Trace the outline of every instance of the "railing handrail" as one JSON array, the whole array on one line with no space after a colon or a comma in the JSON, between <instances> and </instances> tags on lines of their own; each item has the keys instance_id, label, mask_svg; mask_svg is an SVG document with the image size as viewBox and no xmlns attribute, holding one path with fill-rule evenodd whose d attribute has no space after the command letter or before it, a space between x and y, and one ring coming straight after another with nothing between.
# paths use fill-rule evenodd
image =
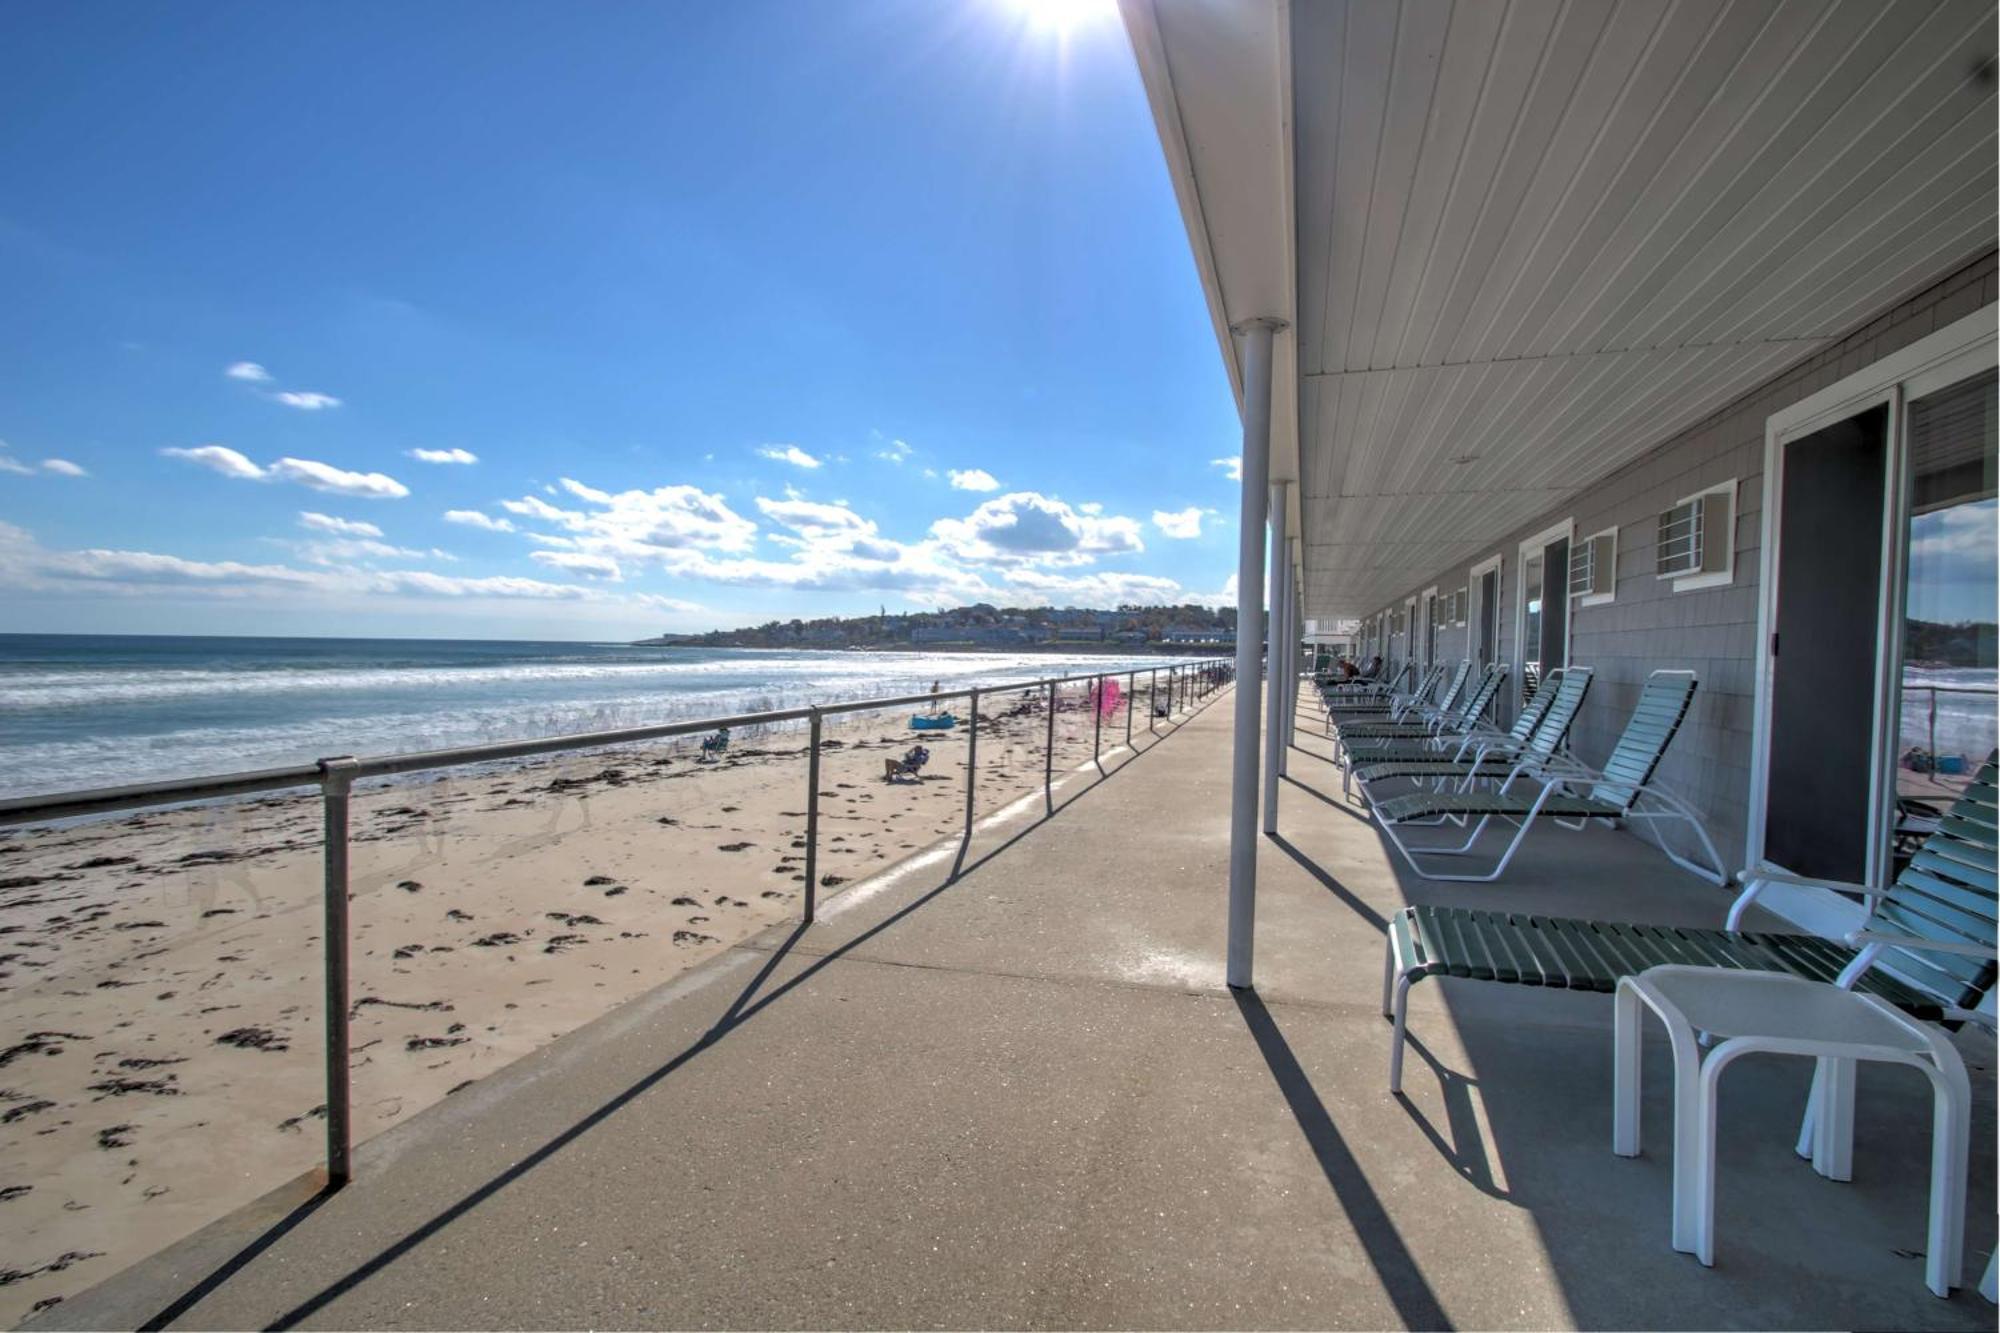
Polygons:
<instances>
[{"instance_id":1,"label":"railing handrail","mask_svg":"<svg viewBox=\"0 0 2000 1333\"><path fill-rule=\"evenodd\" d=\"M346 769L353 781L577 750L583 750L730 729L810 719L814 715L845 714L1050 687L1102 678L1224 662L1226 658L1163 659L1159 664L946 690L685 720L674 722L358 758ZM312 763L0 799L0 827L320 785L325 775L325 759Z\"/></svg>"}]
</instances>

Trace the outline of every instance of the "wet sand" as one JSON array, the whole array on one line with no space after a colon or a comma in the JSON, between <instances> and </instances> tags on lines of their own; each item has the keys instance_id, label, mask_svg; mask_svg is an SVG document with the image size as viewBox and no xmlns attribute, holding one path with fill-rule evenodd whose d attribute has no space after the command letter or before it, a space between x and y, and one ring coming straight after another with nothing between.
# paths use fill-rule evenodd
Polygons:
<instances>
[{"instance_id":1,"label":"wet sand","mask_svg":"<svg viewBox=\"0 0 2000 1333\"><path fill-rule=\"evenodd\" d=\"M152 812L67 827L0 832L0 1325L10 1326L318 1165L323 1155L322 920L319 802L304 794ZM355 1141L366 1138L801 909L807 765L802 732L737 738L720 762L700 763L692 743L595 751L476 774L460 770L355 792L351 820L352 1069ZM964 815L965 732L911 733L905 715L865 715L827 724L822 755L818 868L823 896L960 832ZM982 701L977 811L988 814L1040 788L1045 720L1040 703L1017 694ZM1090 759L1091 715L1080 692L1067 692L1057 714L1057 774ZM933 754L920 780L885 781L882 763L921 741ZM1105 749L1123 740L1123 710L1104 721Z\"/></svg>"}]
</instances>

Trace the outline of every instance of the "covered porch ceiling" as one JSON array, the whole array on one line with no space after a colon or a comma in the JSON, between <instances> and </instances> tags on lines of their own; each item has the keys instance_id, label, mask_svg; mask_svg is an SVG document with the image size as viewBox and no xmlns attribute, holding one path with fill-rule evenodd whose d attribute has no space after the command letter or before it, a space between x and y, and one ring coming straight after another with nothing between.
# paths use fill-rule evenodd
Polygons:
<instances>
[{"instance_id":1,"label":"covered porch ceiling","mask_svg":"<svg viewBox=\"0 0 2000 1333\"><path fill-rule=\"evenodd\" d=\"M1364 615L1433 573L1461 564L1890 305L1996 245L1995 9L1987 0L1651 0L1579 5L1546 0L1122 0L1232 382L1242 388L1231 324L1264 315L1286 320L1274 370L1273 479L1294 480L1293 530L1302 533L1306 616Z\"/></svg>"}]
</instances>

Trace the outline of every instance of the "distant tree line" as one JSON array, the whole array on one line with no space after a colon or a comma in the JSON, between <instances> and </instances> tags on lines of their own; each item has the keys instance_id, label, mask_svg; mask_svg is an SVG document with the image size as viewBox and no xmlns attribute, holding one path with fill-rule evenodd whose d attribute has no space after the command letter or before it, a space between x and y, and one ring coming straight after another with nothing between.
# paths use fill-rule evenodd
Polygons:
<instances>
[{"instance_id":1,"label":"distant tree line","mask_svg":"<svg viewBox=\"0 0 2000 1333\"><path fill-rule=\"evenodd\" d=\"M1213 634L1219 641L1233 636L1237 616L1233 607L1218 608L1192 603L1177 605L1122 605L1116 608L1001 607L982 603L936 611L889 614L886 609L871 616L829 617L767 621L761 625L696 634L667 634L652 642L723 647L860 646L959 641L998 646L1052 642L1085 634L1127 643L1156 642L1175 636Z\"/></svg>"},{"instance_id":2,"label":"distant tree line","mask_svg":"<svg viewBox=\"0 0 2000 1333\"><path fill-rule=\"evenodd\" d=\"M1966 621L1946 623L1909 619L1906 623L1905 656L1910 662L1948 667L1976 667L1995 663L1995 622Z\"/></svg>"}]
</instances>

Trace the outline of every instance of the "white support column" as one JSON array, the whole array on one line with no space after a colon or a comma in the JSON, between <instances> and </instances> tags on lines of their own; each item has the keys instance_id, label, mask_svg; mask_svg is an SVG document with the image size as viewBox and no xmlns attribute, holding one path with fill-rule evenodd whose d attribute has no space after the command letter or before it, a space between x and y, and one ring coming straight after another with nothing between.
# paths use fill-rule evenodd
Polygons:
<instances>
[{"instance_id":1,"label":"white support column","mask_svg":"<svg viewBox=\"0 0 2000 1333\"><path fill-rule=\"evenodd\" d=\"M1302 572L1297 562L1300 552L1300 537L1294 531L1287 542L1287 617L1288 629L1285 658L1286 663L1282 741L1284 748L1281 754L1280 774L1289 774L1289 754L1296 731L1298 680L1301 664L1301 640L1303 632Z\"/></svg>"},{"instance_id":2,"label":"white support column","mask_svg":"<svg viewBox=\"0 0 2000 1333\"><path fill-rule=\"evenodd\" d=\"M1261 667L1272 386L1273 339L1281 322L1259 317L1236 327L1243 350L1243 426L1239 539L1236 694L1234 700L1226 983L1236 989L1253 985L1257 834L1259 672Z\"/></svg>"},{"instance_id":3,"label":"white support column","mask_svg":"<svg viewBox=\"0 0 2000 1333\"><path fill-rule=\"evenodd\" d=\"M1269 836L1278 832L1279 778L1284 769L1284 709L1282 692L1290 595L1289 582L1287 523L1288 513L1286 484L1281 482L1270 485L1270 543L1271 575L1265 694L1266 737L1263 770L1263 832Z\"/></svg>"}]
</instances>

